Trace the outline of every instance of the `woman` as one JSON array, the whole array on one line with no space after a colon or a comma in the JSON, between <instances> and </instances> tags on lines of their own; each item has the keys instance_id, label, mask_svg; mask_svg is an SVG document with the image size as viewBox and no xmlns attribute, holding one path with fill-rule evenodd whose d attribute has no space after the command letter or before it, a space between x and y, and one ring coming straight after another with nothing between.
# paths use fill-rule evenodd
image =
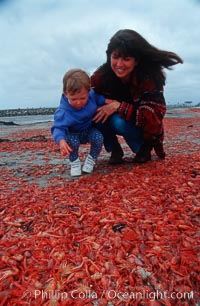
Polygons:
<instances>
[{"instance_id":1,"label":"woman","mask_svg":"<svg viewBox=\"0 0 200 306\"><path fill-rule=\"evenodd\" d=\"M114 101L108 105L100 107L95 115L94 120L104 136L104 144L107 151L111 152L110 163L114 164L122 162L123 152L116 135L120 135L124 137L125 141L136 155L134 161L140 163L148 162L151 158L151 151L153 147L157 155L161 158L165 158L165 153L163 147L164 131L163 124L163 120L166 110L165 100L163 94L163 89L166 77L162 69L167 68L179 63L183 63L183 60L175 53L158 49L145 40L141 35L134 31L129 29L120 30L111 38L107 48L107 61L95 71L91 78L91 83L96 92L104 95L108 98L119 101Z\"/></svg>"}]
</instances>

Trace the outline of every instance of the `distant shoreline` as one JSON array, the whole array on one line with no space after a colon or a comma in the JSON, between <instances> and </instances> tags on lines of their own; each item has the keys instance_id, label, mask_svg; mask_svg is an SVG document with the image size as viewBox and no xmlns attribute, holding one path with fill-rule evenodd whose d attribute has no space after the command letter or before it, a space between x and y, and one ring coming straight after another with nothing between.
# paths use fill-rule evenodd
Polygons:
<instances>
[{"instance_id":1,"label":"distant shoreline","mask_svg":"<svg viewBox=\"0 0 200 306\"><path fill-rule=\"evenodd\" d=\"M14 109L0 110L0 117L5 117L22 116L26 116L45 115L52 115L54 114L57 107L44 108L40 107L42 108L27 108L23 109L17 108L19 109ZM186 105L167 105L167 110L176 109L183 109L199 107L199 105L192 106Z\"/></svg>"},{"instance_id":2,"label":"distant shoreline","mask_svg":"<svg viewBox=\"0 0 200 306\"><path fill-rule=\"evenodd\" d=\"M16 109L0 110L0 117L5 117L22 116L26 116L43 115L50 115L54 114L54 113L57 108L52 107L50 108L34 108L28 109L30 108L22 109Z\"/></svg>"}]
</instances>

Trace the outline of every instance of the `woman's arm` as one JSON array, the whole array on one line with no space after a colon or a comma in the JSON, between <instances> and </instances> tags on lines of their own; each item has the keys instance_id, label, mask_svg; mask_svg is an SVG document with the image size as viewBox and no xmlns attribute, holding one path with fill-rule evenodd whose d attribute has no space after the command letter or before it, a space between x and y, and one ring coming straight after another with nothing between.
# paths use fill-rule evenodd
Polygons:
<instances>
[{"instance_id":1,"label":"woman's arm","mask_svg":"<svg viewBox=\"0 0 200 306\"><path fill-rule=\"evenodd\" d=\"M116 100L108 99L106 99L105 103L107 104L97 109L97 111L94 117L93 116L93 121L97 123L100 122L104 123L108 118L109 116L118 111L118 110L120 106L120 102Z\"/></svg>"}]
</instances>

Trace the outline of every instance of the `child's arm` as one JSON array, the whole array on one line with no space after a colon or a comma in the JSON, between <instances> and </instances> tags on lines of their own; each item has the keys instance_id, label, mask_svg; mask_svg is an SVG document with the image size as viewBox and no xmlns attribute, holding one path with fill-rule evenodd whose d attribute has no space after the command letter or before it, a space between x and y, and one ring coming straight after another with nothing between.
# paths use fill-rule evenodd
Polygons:
<instances>
[{"instance_id":1,"label":"child's arm","mask_svg":"<svg viewBox=\"0 0 200 306\"><path fill-rule=\"evenodd\" d=\"M52 127L51 128L51 133L53 137L55 142L59 145L60 151L63 156L69 155L72 151L66 140L67 140L68 127L69 123L69 116L63 109L59 109L55 112L54 117L54 122Z\"/></svg>"}]
</instances>

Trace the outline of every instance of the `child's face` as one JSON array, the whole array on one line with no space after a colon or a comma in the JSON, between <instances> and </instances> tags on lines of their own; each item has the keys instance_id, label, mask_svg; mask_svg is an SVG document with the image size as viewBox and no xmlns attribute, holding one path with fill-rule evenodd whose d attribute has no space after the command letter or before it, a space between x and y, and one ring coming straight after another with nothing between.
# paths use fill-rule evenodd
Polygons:
<instances>
[{"instance_id":1,"label":"child's face","mask_svg":"<svg viewBox=\"0 0 200 306\"><path fill-rule=\"evenodd\" d=\"M84 88L83 87L80 91L74 94L67 93L65 94L69 102L74 108L79 109L83 108L86 104L88 99L88 90L87 90Z\"/></svg>"}]
</instances>

